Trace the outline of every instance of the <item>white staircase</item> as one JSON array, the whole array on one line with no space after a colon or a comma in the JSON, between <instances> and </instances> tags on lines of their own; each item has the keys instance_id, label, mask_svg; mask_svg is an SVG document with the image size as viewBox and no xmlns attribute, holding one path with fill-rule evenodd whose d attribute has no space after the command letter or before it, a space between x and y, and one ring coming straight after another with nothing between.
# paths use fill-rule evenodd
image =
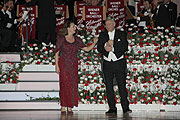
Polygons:
<instances>
[{"instance_id":1,"label":"white staircase","mask_svg":"<svg viewBox=\"0 0 180 120\"><path fill-rule=\"evenodd\" d=\"M48 100L44 101L39 99L44 98L58 98L59 96L59 76L55 71L55 67L52 65L26 65L23 69L23 70L19 75L19 82L16 84L0 84L0 110L24 109L60 109L60 107L58 103L58 100ZM0 59L1 63L5 68L7 64L11 64L9 63L14 62L14 64L19 64L20 62L20 54L18 53L2 53L4 54L0 54ZM36 100L34 99L38 99L38 101Z\"/></svg>"}]
</instances>

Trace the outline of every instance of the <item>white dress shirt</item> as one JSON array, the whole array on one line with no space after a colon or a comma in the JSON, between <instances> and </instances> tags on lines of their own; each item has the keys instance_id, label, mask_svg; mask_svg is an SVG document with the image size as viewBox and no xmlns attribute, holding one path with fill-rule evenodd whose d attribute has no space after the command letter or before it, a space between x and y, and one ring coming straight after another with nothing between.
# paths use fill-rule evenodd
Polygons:
<instances>
[{"instance_id":1,"label":"white dress shirt","mask_svg":"<svg viewBox=\"0 0 180 120\"><path fill-rule=\"evenodd\" d=\"M112 51L110 51L108 57L104 56L102 57L107 61L112 61L110 60L115 61L116 61L121 59L125 57L123 55L119 58L118 59L114 53L114 48L112 45ZM109 38L110 40L114 40L115 32L115 28L112 32L108 32ZM106 45L106 44L105 43L105 45Z\"/></svg>"},{"instance_id":2,"label":"white dress shirt","mask_svg":"<svg viewBox=\"0 0 180 120\"><path fill-rule=\"evenodd\" d=\"M142 19L139 17L137 17L137 20L141 22L139 22L138 26L146 27L146 21L140 21ZM145 11L143 15L146 16L147 16L151 13L151 9L149 9Z\"/></svg>"},{"instance_id":3,"label":"white dress shirt","mask_svg":"<svg viewBox=\"0 0 180 120\"><path fill-rule=\"evenodd\" d=\"M8 11L4 11L2 8L1 12L2 10L3 14L7 14L10 19L12 19L12 17L11 12L7 10ZM7 23L7 26L5 27L10 28L12 27L12 24L11 23ZM15 19L14 22L14 24L17 24L17 19Z\"/></svg>"},{"instance_id":4,"label":"white dress shirt","mask_svg":"<svg viewBox=\"0 0 180 120\"><path fill-rule=\"evenodd\" d=\"M11 13L11 12L7 10L6 13L9 17L11 19L12 18ZM10 28L12 27L12 24L11 23L7 23L7 26L5 27Z\"/></svg>"}]
</instances>

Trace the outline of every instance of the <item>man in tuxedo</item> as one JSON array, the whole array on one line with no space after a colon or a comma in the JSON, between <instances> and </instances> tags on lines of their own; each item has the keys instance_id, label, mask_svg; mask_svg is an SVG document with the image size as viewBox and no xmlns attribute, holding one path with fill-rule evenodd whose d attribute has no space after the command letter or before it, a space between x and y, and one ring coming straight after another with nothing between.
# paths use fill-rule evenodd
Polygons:
<instances>
[{"instance_id":1,"label":"man in tuxedo","mask_svg":"<svg viewBox=\"0 0 180 120\"><path fill-rule=\"evenodd\" d=\"M166 7L169 13L170 19L170 24L171 26L175 26L177 17L177 4L174 3L170 1L172 0L164 0L165 7Z\"/></svg>"},{"instance_id":2,"label":"man in tuxedo","mask_svg":"<svg viewBox=\"0 0 180 120\"><path fill-rule=\"evenodd\" d=\"M11 38L12 34L11 30L8 29L7 26L8 23L12 23L15 21L11 19L10 20L7 14L6 15L6 11L8 7L4 5L0 12L0 35L1 39L0 42L0 52L8 52L9 45Z\"/></svg>"},{"instance_id":3,"label":"man in tuxedo","mask_svg":"<svg viewBox=\"0 0 180 120\"><path fill-rule=\"evenodd\" d=\"M114 76L116 77L116 81L119 89L119 93L121 98L121 102L123 113L129 113L133 111L129 109L129 103L128 98L127 100L128 94L126 88L127 65L126 63L125 54L124 56L125 53L128 49L128 44L126 36L126 33L121 31L117 29L115 29L115 22L113 18L109 17L105 20L106 30L100 33L98 42L97 46L97 50L103 55L103 63L102 68L106 86L107 97L108 101L109 109L106 113L107 114L117 114L117 110L116 105L114 92L113 87L113 80Z\"/></svg>"},{"instance_id":4,"label":"man in tuxedo","mask_svg":"<svg viewBox=\"0 0 180 120\"><path fill-rule=\"evenodd\" d=\"M1 43L0 50L1 52L5 52L9 51L12 52L16 51L16 42L17 36L15 27L17 23L18 22L23 20L22 18L16 19L15 18L14 4L13 0L5 0L4 3L4 5L0 12L0 32L1 38L0 45Z\"/></svg>"},{"instance_id":5,"label":"man in tuxedo","mask_svg":"<svg viewBox=\"0 0 180 120\"><path fill-rule=\"evenodd\" d=\"M27 4L25 5L30 6L38 5L38 36L39 44L41 45L42 42L45 42L47 44L51 43L50 42L54 44L56 43L56 22L55 15L54 4L54 0L26 0Z\"/></svg>"},{"instance_id":6,"label":"man in tuxedo","mask_svg":"<svg viewBox=\"0 0 180 120\"><path fill-rule=\"evenodd\" d=\"M165 27L166 28L171 26L170 17L170 16L169 12L165 5L161 2L159 2L157 7L154 13L155 14L150 15L155 22L155 26L158 27L156 26Z\"/></svg>"}]
</instances>

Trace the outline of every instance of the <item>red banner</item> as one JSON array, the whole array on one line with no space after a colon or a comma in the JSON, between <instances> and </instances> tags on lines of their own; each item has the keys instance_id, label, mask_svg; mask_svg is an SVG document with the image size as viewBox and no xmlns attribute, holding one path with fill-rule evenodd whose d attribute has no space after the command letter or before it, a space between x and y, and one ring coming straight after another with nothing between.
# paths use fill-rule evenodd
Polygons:
<instances>
[{"instance_id":1,"label":"red banner","mask_svg":"<svg viewBox=\"0 0 180 120\"><path fill-rule=\"evenodd\" d=\"M81 28L81 25L83 25L83 6L87 5L86 4L86 2L84 1L75 1L75 5L74 8L75 6L74 12L75 10L75 15L77 19L77 28Z\"/></svg>"},{"instance_id":2,"label":"red banner","mask_svg":"<svg viewBox=\"0 0 180 120\"><path fill-rule=\"evenodd\" d=\"M107 12L108 16L112 17L114 18L116 23L116 27L123 27L125 26L126 16L126 10L124 4L124 0L107 0L107 6L106 4L107 8Z\"/></svg>"},{"instance_id":3,"label":"red banner","mask_svg":"<svg viewBox=\"0 0 180 120\"><path fill-rule=\"evenodd\" d=\"M59 29L62 29L66 21L67 15L67 6L65 5L56 5L55 8L56 12L55 10L56 14L58 14L62 17L56 17L56 33L58 33Z\"/></svg>"},{"instance_id":4,"label":"red banner","mask_svg":"<svg viewBox=\"0 0 180 120\"><path fill-rule=\"evenodd\" d=\"M103 6L84 6L85 8L85 22L86 28L91 30L93 29L98 30L102 28L103 26Z\"/></svg>"},{"instance_id":5,"label":"red banner","mask_svg":"<svg viewBox=\"0 0 180 120\"><path fill-rule=\"evenodd\" d=\"M77 25L79 26L83 24L83 5L77 5Z\"/></svg>"},{"instance_id":6,"label":"red banner","mask_svg":"<svg viewBox=\"0 0 180 120\"><path fill-rule=\"evenodd\" d=\"M79 6L83 6L87 3L84 1L75 1L75 5L77 6L81 5Z\"/></svg>"},{"instance_id":7,"label":"red banner","mask_svg":"<svg viewBox=\"0 0 180 120\"><path fill-rule=\"evenodd\" d=\"M19 5L17 9L18 13L17 11L17 16L22 17L23 14L27 11L29 11L27 16L23 23L22 23L20 27L19 25L18 36L19 40L22 36L23 37L25 41L27 37L26 35L28 35L28 39L30 39L35 40L36 32L36 25L37 9L38 9L37 6L29 7L24 6L26 5ZM27 31L28 29L28 33Z\"/></svg>"}]
</instances>

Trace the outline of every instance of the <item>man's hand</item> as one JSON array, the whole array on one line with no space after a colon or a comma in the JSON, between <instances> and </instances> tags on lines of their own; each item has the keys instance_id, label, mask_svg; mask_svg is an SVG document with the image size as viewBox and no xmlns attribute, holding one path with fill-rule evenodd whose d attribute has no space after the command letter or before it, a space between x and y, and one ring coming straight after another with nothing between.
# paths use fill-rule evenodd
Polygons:
<instances>
[{"instance_id":1,"label":"man's hand","mask_svg":"<svg viewBox=\"0 0 180 120\"><path fill-rule=\"evenodd\" d=\"M22 17L23 13L24 12L20 12L19 15L19 17Z\"/></svg>"},{"instance_id":2,"label":"man's hand","mask_svg":"<svg viewBox=\"0 0 180 120\"><path fill-rule=\"evenodd\" d=\"M104 47L107 52L112 51L113 42L115 42L113 40L109 40L108 43L107 41Z\"/></svg>"},{"instance_id":3,"label":"man's hand","mask_svg":"<svg viewBox=\"0 0 180 120\"><path fill-rule=\"evenodd\" d=\"M133 16L133 17L136 21L138 17L137 16Z\"/></svg>"},{"instance_id":4,"label":"man's hand","mask_svg":"<svg viewBox=\"0 0 180 120\"><path fill-rule=\"evenodd\" d=\"M148 17L152 17L152 13L147 14L150 16Z\"/></svg>"},{"instance_id":5,"label":"man's hand","mask_svg":"<svg viewBox=\"0 0 180 120\"><path fill-rule=\"evenodd\" d=\"M18 22L21 22L25 19L22 18L17 19Z\"/></svg>"},{"instance_id":6,"label":"man's hand","mask_svg":"<svg viewBox=\"0 0 180 120\"><path fill-rule=\"evenodd\" d=\"M12 9L9 5L7 10L9 11L13 10Z\"/></svg>"},{"instance_id":7,"label":"man's hand","mask_svg":"<svg viewBox=\"0 0 180 120\"><path fill-rule=\"evenodd\" d=\"M112 47L114 43L114 41L113 40L109 40L107 43L108 45Z\"/></svg>"},{"instance_id":8,"label":"man's hand","mask_svg":"<svg viewBox=\"0 0 180 120\"><path fill-rule=\"evenodd\" d=\"M108 52L112 51L112 47L111 47L107 45L104 47L107 52Z\"/></svg>"}]
</instances>

